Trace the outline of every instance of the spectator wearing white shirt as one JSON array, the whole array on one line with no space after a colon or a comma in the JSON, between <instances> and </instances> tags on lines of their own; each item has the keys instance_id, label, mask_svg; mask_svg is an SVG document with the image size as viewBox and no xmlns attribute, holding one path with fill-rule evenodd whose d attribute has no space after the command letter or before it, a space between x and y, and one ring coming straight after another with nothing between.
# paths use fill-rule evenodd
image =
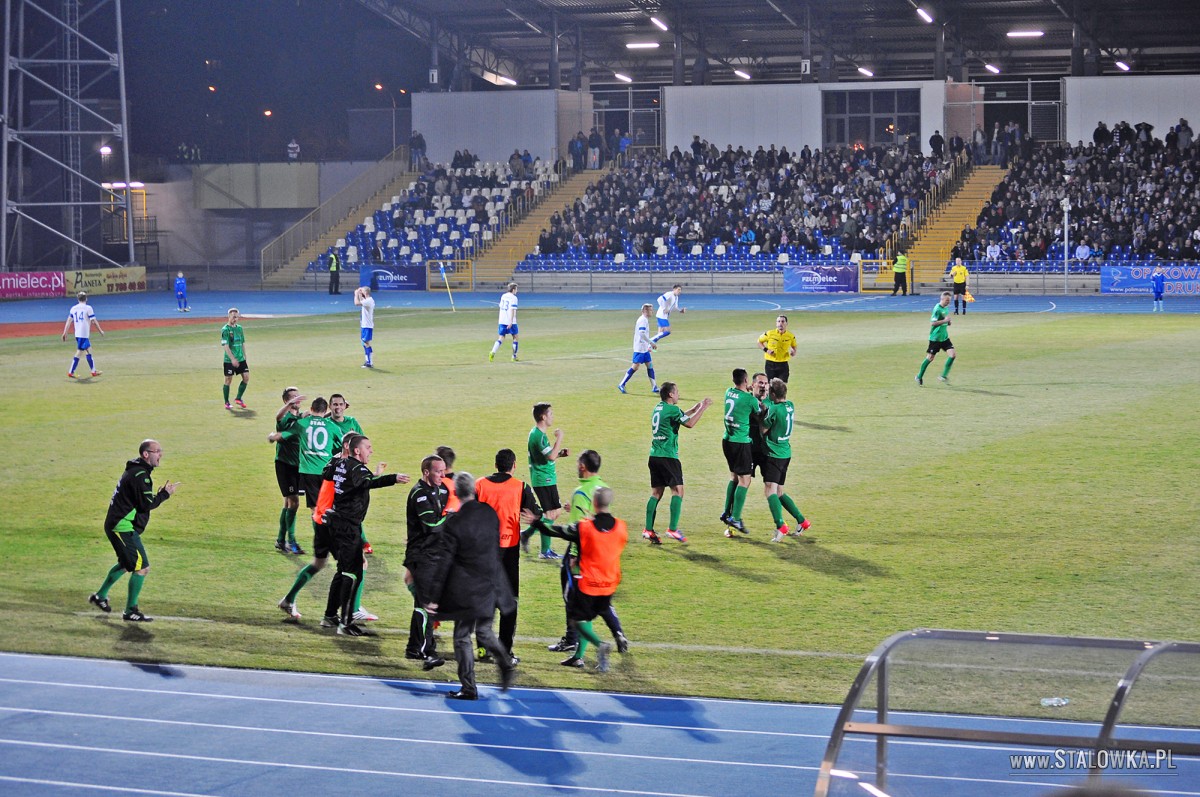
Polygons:
<instances>
[{"instance_id":1,"label":"spectator wearing white shirt","mask_svg":"<svg viewBox=\"0 0 1200 797\"><path fill-rule=\"evenodd\" d=\"M1001 256L1001 247L994 240L986 247L986 258L990 261L998 261Z\"/></svg>"}]
</instances>

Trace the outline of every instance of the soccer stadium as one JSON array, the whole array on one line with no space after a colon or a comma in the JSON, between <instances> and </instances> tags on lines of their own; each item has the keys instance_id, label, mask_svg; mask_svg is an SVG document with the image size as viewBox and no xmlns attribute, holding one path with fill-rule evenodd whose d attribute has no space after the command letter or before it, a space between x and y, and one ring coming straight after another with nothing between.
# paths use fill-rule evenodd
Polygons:
<instances>
[{"instance_id":1,"label":"soccer stadium","mask_svg":"<svg viewBox=\"0 0 1200 797\"><path fill-rule=\"evenodd\" d=\"M0 689L0 794L40 795L541 794L1003 797L1200 794L1200 489L1200 140L1200 4L1157 0L260 0L4 0L3 197L0 213L0 359L9 451L34 461L6 469Z\"/></svg>"}]
</instances>

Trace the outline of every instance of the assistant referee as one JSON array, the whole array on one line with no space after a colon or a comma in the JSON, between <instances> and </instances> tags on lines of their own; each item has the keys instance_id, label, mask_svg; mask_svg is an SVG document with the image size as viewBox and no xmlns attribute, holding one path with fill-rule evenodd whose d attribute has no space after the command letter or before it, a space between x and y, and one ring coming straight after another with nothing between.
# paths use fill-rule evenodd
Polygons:
<instances>
[{"instance_id":1,"label":"assistant referee","mask_svg":"<svg viewBox=\"0 0 1200 797\"><path fill-rule=\"evenodd\" d=\"M758 339L758 345L764 351L765 359L765 370L768 380L778 378L787 383L789 376L789 361L796 353L796 339L793 333L788 331L788 316L780 314L776 320L776 328L760 335Z\"/></svg>"}]
</instances>

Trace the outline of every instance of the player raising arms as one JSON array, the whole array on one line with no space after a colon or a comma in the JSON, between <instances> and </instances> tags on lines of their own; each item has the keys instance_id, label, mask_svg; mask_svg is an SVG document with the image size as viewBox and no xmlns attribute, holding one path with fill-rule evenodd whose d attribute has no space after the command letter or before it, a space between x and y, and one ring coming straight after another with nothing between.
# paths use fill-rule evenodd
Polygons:
<instances>
[{"instance_id":1,"label":"player raising arms","mask_svg":"<svg viewBox=\"0 0 1200 797\"><path fill-rule=\"evenodd\" d=\"M783 514L784 509L796 519L800 533L808 529L810 524L790 497L785 493L783 488L792 453L790 439L794 424L794 405L787 397L787 383L777 377L769 382L770 399L766 415L762 422L763 437L767 450L767 456L761 465L761 472L764 483L764 492L776 529L772 542L779 542L791 531L784 521Z\"/></svg>"},{"instance_id":2,"label":"player raising arms","mask_svg":"<svg viewBox=\"0 0 1200 797\"><path fill-rule=\"evenodd\" d=\"M679 305L679 297L682 291L682 284L675 284L670 291L664 293L657 298L658 308L656 315L659 332L651 340L656 343L671 334L670 323L670 316L676 309L682 314L686 310Z\"/></svg>"},{"instance_id":3,"label":"player raising arms","mask_svg":"<svg viewBox=\"0 0 1200 797\"><path fill-rule=\"evenodd\" d=\"M79 292L77 296L78 302L70 311L61 338L65 341L73 324L77 347L68 375L69 378L75 378L75 370L78 365L80 353L85 355L92 376L98 376L102 373L95 366L90 347L90 328L93 323L97 330L104 335L93 309L88 305L86 292Z\"/></svg>"},{"instance_id":4,"label":"player raising arms","mask_svg":"<svg viewBox=\"0 0 1200 797\"><path fill-rule=\"evenodd\" d=\"M646 366L647 374L652 384L652 392L657 392L656 378L650 352L658 348L651 340L649 334L649 320L653 313L653 306L648 303L642 305L641 312L635 324L633 347L632 364L619 384L618 389L622 394L626 393L625 386L644 362Z\"/></svg>"},{"instance_id":5,"label":"player raising arms","mask_svg":"<svg viewBox=\"0 0 1200 797\"><path fill-rule=\"evenodd\" d=\"M365 356L365 360L362 366L364 368L373 368L373 331L374 327L373 316L376 301L370 296L370 288L365 285L356 289L354 293L354 304L361 308L360 336Z\"/></svg>"},{"instance_id":6,"label":"player raising arms","mask_svg":"<svg viewBox=\"0 0 1200 797\"><path fill-rule=\"evenodd\" d=\"M669 526L667 534L680 542L686 542L686 538L679 529L684 491L682 469L678 451L678 431L680 426L693 428L705 411L713 403L709 397L694 405L685 413L678 406L678 389L676 383L667 381L660 390L661 401L654 409L651 416L652 439L648 465L650 474L652 493L646 508L646 523L643 537L653 544L662 544L654 529L657 507L667 488L672 491Z\"/></svg>"},{"instance_id":7,"label":"player raising arms","mask_svg":"<svg viewBox=\"0 0 1200 797\"><path fill-rule=\"evenodd\" d=\"M509 282L505 293L499 298L498 337L489 355L489 362L493 361L506 335L511 335L512 341L512 358L514 362L518 361L518 350L519 346L517 316L518 301L516 296L518 289L517 283Z\"/></svg>"},{"instance_id":8,"label":"player raising arms","mask_svg":"<svg viewBox=\"0 0 1200 797\"><path fill-rule=\"evenodd\" d=\"M943 291L938 304L933 309L930 320L929 342L926 355L915 378L918 385L923 385L923 377L928 367L939 351L946 351L948 356L942 373L938 379L943 382L948 382L948 376L956 356L956 351L949 337L948 329L951 323L948 310L952 295L950 291Z\"/></svg>"}]
</instances>

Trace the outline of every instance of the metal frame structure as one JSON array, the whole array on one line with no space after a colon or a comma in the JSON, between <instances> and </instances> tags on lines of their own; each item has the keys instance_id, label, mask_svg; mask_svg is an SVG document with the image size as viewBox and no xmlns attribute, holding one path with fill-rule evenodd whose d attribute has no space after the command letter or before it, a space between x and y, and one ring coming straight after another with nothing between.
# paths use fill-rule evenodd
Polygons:
<instances>
[{"instance_id":1,"label":"metal frame structure","mask_svg":"<svg viewBox=\"0 0 1200 797\"><path fill-rule=\"evenodd\" d=\"M1131 640L1027 634L1012 634L936 629L920 629L894 634L879 645L864 662L839 712L820 769L813 797L828 797L834 778L834 767L843 743L848 735L875 737L875 787L887 789L888 743L889 738L905 738L1053 747L1068 747L1099 752L1117 750L1152 751L1170 747L1176 755L1200 756L1200 744L1149 738L1114 738L1115 728L1130 691L1145 668L1154 658L1169 652L1200 655L1200 643ZM976 730L942 725L912 725L896 724L889 721L889 655L903 643L921 640L955 641L988 645L1042 645L1130 651L1140 651L1119 681L1102 723L1095 736ZM876 689L875 722L856 722L853 718L872 680ZM1099 778L1100 770L1094 767L1089 773L1089 779Z\"/></svg>"},{"instance_id":2,"label":"metal frame structure","mask_svg":"<svg viewBox=\"0 0 1200 797\"><path fill-rule=\"evenodd\" d=\"M80 0L4 0L4 77L2 105L3 147L0 169L0 271L20 268L24 259L22 237L26 228L37 228L66 244L63 266L77 269L86 263L120 264L96 248L101 225L85 226L86 209L120 208L127 245L127 264L136 261L131 191L116 193L85 171L85 147L119 139L123 186L131 185L121 0L102 0L84 5ZM61 186L61 197L50 198L39 195L44 186L31 186L25 172L33 163L51 168ZM37 118L32 109L34 101L57 103L57 118ZM106 113L98 101L118 100L115 112ZM43 209L61 211L49 219ZM84 195L94 189L91 200Z\"/></svg>"}]
</instances>

